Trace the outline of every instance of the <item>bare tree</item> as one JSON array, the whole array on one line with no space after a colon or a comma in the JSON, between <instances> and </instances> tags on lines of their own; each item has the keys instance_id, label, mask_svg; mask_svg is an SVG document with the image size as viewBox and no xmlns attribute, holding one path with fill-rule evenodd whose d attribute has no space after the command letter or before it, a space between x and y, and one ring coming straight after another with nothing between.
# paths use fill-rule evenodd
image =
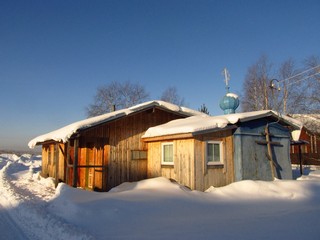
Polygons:
<instances>
[{"instance_id":1,"label":"bare tree","mask_svg":"<svg viewBox=\"0 0 320 240\"><path fill-rule=\"evenodd\" d=\"M307 104L306 111L310 113L310 112L315 113L320 113L320 98L319 94L320 90L320 58L316 56L312 56L308 58L304 61L304 63L306 68L310 69L307 74L308 80L307 78L306 85L308 89L307 93L309 98L309 100Z\"/></svg>"},{"instance_id":2,"label":"bare tree","mask_svg":"<svg viewBox=\"0 0 320 240\"><path fill-rule=\"evenodd\" d=\"M197 110L204 113L208 115L210 115L209 111L208 110L208 109L205 104L202 104L200 108Z\"/></svg>"},{"instance_id":3,"label":"bare tree","mask_svg":"<svg viewBox=\"0 0 320 240\"><path fill-rule=\"evenodd\" d=\"M162 94L162 95L160 99L163 101L169 102L177 105L181 106L185 104L184 99L185 98L180 97L178 94L176 87L168 87Z\"/></svg>"},{"instance_id":4,"label":"bare tree","mask_svg":"<svg viewBox=\"0 0 320 240\"><path fill-rule=\"evenodd\" d=\"M298 70L296 69L294 61L290 59L281 64L281 65L278 71L278 76L281 82L279 84L279 89L274 89L271 91L276 92L277 103L275 103L275 110L282 112L284 114L293 113L296 105L294 99L297 99L301 93L300 91L296 91L293 86L288 83L288 81L282 81L286 79L290 79L293 81L297 81L299 77L293 77L297 74Z\"/></svg>"},{"instance_id":5,"label":"bare tree","mask_svg":"<svg viewBox=\"0 0 320 240\"><path fill-rule=\"evenodd\" d=\"M128 81L123 83L113 81L109 84L97 88L97 92L94 98L94 102L86 108L87 112L87 116L90 117L100 115L111 111L115 108L120 109L126 108L143 102L147 100L149 96L144 87L137 83L132 83Z\"/></svg>"},{"instance_id":6,"label":"bare tree","mask_svg":"<svg viewBox=\"0 0 320 240\"><path fill-rule=\"evenodd\" d=\"M245 78L243 87L244 89L244 93L242 101L242 111L250 111L263 110L270 109L272 104L271 98L271 94L269 86L269 82L271 78L272 65L269 61L267 57L264 55L259 58L257 62L248 68L247 74Z\"/></svg>"},{"instance_id":7,"label":"bare tree","mask_svg":"<svg viewBox=\"0 0 320 240\"><path fill-rule=\"evenodd\" d=\"M283 104L285 103L288 105L283 109L283 113L287 114L302 113L319 113L320 109L320 100L319 96L320 86L320 66L319 68L320 61L318 57L312 56L303 61L302 69L299 70L289 66L288 63L291 61L287 61L280 67L280 73L279 77L283 79L282 82L283 94L287 93L287 99L279 99L279 103L283 100Z\"/></svg>"},{"instance_id":8,"label":"bare tree","mask_svg":"<svg viewBox=\"0 0 320 240\"><path fill-rule=\"evenodd\" d=\"M313 56L308 58L303 64L301 69L297 68L294 61L290 59L281 64L276 74L272 74L273 69L271 64L265 56L261 56L257 62L248 68L248 71L243 84L242 109L244 111L249 111L271 109L275 110L284 114L305 113L320 113L320 99L319 95L320 89L320 58Z\"/></svg>"}]
</instances>

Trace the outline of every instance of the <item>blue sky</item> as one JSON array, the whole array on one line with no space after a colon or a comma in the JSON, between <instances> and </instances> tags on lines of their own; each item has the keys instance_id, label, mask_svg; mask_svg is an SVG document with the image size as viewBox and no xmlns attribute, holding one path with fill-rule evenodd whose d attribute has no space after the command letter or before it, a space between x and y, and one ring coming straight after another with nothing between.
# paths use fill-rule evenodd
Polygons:
<instances>
[{"instance_id":1,"label":"blue sky","mask_svg":"<svg viewBox=\"0 0 320 240\"><path fill-rule=\"evenodd\" d=\"M48 1L44 0L28 1L2 0L0 4L0 79L1 86L0 101L0 149L25 149L30 139L86 117L85 107L92 103L97 87L115 81L128 81L141 83L150 94L150 99L158 99L166 88L175 85L180 96L184 98L188 107L198 109L204 102L212 115L223 114L218 105L225 92L222 70L227 67L231 75L231 91L241 94L243 81L247 70L262 54L266 54L273 63L278 64L289 58L301 61L311 55L320 56L320 13L320 4L318 0L285 1L273 0L269 1L193 0L132 0L102 1L64 0Z\"/></svg>"}]
</instances>

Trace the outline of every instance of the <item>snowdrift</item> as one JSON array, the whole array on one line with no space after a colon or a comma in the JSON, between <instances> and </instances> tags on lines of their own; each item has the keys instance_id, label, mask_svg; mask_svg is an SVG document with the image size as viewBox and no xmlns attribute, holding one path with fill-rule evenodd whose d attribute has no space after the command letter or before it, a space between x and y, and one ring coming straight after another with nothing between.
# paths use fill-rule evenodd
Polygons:
<instances>
[{"instance_id":1,"label":"snowdrift","mask_svg":"<svg viewBox=\"0 0 320 240\"><path fill-rule=\"evenodd\" d=\"M130 183L124 183L105 193L91 192L80 189L75 189L61 182L55 190L53 184L53 179L44 179L39 175L41 160L39 156L26 156L0 155L0 166L1 204L9 211L11 216L30 239L247 239L318 239L320 231L316 226L319 221L320 211L319 203L320 199L320 171L314 168L297 180L278 180L270 182L248 180L235 183L219 188L210 188L205 192L193 191L167 179L162 177Z\"/></svg>"}]
</instances>

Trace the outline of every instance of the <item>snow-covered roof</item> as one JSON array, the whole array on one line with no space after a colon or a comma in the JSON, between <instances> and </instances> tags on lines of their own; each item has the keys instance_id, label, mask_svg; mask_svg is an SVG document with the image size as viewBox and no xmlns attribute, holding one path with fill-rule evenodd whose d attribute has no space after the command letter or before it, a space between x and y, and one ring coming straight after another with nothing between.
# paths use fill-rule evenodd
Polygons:
<instances>
[{"instance_id":1,"label":"snow-covered roof","mask_svg":"<svg viewBox=\"0 0 320 240\"><path fill-rule=\"evenodd\" d=\"M293 114L292 116L293 118L298 120L303 123L304 127L308 129L310 131L314 133L320 134L320 114Z\"/></svg>"},{"instance_id":2,"label":"snow-covered roof","mask_svg":"<svg viewBox=\"0 0 320 240\"><path fill-rule=\"evenodd\" d=\"M151 108L156 107L178 113L186 116L205 115L204 113L184 107L179 106L163 101L155 100L139 104L129 108L116 111L104 114L99 116L93 117L80 121L71 124L56 130L43 135L37 137L31 140L28 144L29 148L34 148L37 144L52 140L62 142L67 142L71 136L80 130L86 129L97 125L117 119L121 117L129 115L138 112L142 110Z\"/></svg>"},{"instance_id":3,"label":"snow-covered roof","mask_svg":"<svg viewBox=\"0 0 320 240\"><path fill-rule=\"evenodd\" d=\"M266 117L272 116L279 119L289 125L294 127L296 129L300 129L302 126L300 122L292 118L285 116L279 114L279 113L269 110L262 111L258 111L241 113L231 114L216 116L194 116L184 119L180 119L171 121L165 124L149 128L143 136L143 138L147 138L178 134L195 133L204 131L209 130L216 130L223 129L231 124L235 124L239 122L245 122Z\"/></svg>"}]
</instances>

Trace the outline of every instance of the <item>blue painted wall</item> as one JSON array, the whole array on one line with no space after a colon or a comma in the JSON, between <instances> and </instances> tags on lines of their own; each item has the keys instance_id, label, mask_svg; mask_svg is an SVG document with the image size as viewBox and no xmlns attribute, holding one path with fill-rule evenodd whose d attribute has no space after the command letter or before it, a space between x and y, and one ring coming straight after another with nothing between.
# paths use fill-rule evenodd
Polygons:
<instances>
[{"instance_id":1,"label":"blue painted wall","mask_svg":"<svg viewBox=\"0 0 320 240\"><path fill-rule=\"evenodd\" d=\"M266 124L269 124L269 131L271 135L271 141L275 142L279 142L282 146L272 146L272 150L273 158L276 163L277 167L275 167L275 177L279 179L292 179L292 172L290 158L290 138L291 136L290 131L277 122L273 122L267 119L260 119L244 123L241 123L234 133L234 154L235 180L238 181L247 179L258 180L272 180L272 173L269 159L268 158L268 152L267 145L262 145L255 142L258 141L265 141L266 139L264 133Z\"/></svg>"}]
</instances>

